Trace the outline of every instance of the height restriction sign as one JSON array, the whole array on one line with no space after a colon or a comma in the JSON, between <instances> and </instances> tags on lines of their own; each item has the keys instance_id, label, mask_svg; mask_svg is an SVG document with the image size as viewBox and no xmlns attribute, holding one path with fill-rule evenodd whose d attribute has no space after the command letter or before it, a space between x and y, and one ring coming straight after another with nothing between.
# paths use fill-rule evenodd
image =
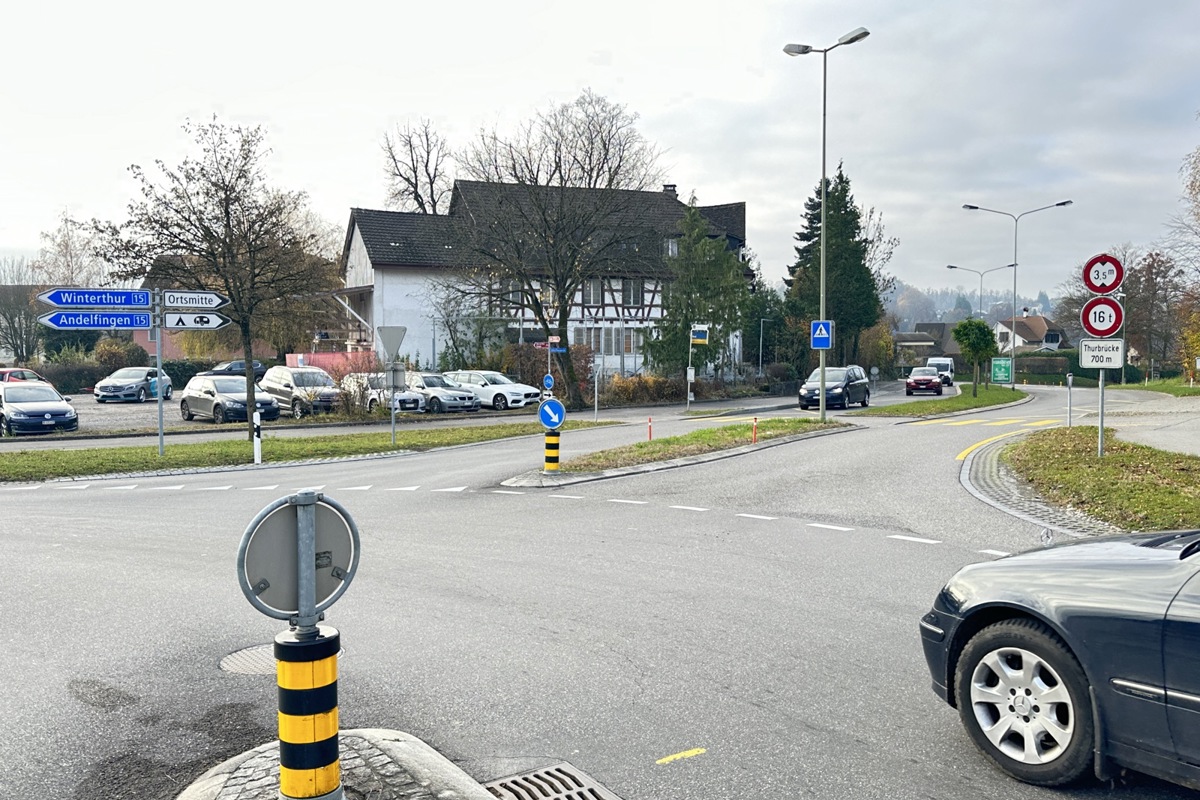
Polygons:
<instances>
[{"instance_id":1,"label":"height restriction sign","mask_svg":"<svg viewBox=\"0 0 1200 800\"><path fill-rule=\"evenodd\" d=\"M1122 284L1124 276L1124 269L1119 260L1109 254L1101 254L1093 257L1086 262L1083 273L1083 280L1086 286L1092 293L1100 295L1108 295L1115 291Z\"/></svg>"}]
</instances>

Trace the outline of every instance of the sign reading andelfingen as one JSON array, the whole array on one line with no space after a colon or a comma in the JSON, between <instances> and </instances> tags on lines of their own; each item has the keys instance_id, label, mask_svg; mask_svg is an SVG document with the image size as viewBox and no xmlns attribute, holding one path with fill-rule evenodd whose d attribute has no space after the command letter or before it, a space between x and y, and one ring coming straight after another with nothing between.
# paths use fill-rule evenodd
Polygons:
<instances>
[{"instance_id":1,"label":"sign reading andelfingen","mask_svg":"<svg viewBox=\"0 0 1200 800\"><path fill-rule=\"evenodd\" d=\"M147 329L151 328L151 315L146 313L97 311L58 311L39 316L38 320L42 324L55 329L64 330L124 330Z\"/></svg>"}]
</instances>

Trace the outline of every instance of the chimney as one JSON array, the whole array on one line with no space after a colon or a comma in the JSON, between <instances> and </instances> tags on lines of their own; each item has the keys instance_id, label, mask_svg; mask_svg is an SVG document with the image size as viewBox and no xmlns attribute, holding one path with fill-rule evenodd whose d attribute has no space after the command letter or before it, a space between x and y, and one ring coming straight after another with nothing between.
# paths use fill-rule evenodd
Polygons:
<instances>
[{"instance_id":1,"label":"chimney","mask_svg":"<svg viewBox=\"0 0 1200 800\"><path fill-rule=\"evenodd\" d=\"M670 195L672 199L678 199L677 188L676 184L663 184L663 193Z\"/></svg>"}]
</instances>

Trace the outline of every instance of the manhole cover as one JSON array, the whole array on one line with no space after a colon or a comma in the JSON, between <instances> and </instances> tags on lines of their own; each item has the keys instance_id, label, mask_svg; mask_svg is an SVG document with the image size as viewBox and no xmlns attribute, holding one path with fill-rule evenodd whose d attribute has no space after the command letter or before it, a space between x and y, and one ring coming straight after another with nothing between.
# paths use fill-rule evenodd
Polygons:
<instances>
[{"instance_id":1,"label":"manhole cover","mask_svg":"<svg viewBox=\"0 0 1200 800\"><path fill-rule=\"evenodd\" d=\"M566 762L516 775L494 780L484 785L491 794L503 800L622 800L618 796L604 787L578 768Z\"/></svg>"},{"instance_id":2,"label":"manhole cover","mask_svg":"<svg viewBox=\"0 0 1200 800\"><path fill-rule=\"evenodd\" d=\"M237 674L250 675L276 675L276 663L273 644L263 644L249 647L234 652L221 659L220 668L224 671ZM345 656L344 647L338 654L339 659Z\"/></svg>"}]
</instances>

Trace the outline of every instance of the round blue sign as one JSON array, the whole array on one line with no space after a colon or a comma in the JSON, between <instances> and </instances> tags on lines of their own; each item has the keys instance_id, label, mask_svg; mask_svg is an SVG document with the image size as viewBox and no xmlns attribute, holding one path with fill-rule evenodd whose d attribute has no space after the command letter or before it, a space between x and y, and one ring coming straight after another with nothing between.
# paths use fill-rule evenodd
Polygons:
<instances>
[{"instance_id":1,"label":"round blue sign","mask_svg":"<svg viewBox=\"0 0 1200 800\"><path fill-rule=\"evenodd\" d=\"M543 379L543 385L546 390L552 389L554 385L554 379L551 374L547 373Z\"/></svg>"},{"instance_id":2,"label":"round blue sign","mask_svg":"<svg viewBox=\"0 0 1200 800\"><path fill-rule=\"evenodd\" d=\"M549 398L540 402L538 409L538 414L539 420L543 426L549 430L555 430L561 427L565 422L565 407L561 401L555 398Z\"/></svg>"}]
</instances>

